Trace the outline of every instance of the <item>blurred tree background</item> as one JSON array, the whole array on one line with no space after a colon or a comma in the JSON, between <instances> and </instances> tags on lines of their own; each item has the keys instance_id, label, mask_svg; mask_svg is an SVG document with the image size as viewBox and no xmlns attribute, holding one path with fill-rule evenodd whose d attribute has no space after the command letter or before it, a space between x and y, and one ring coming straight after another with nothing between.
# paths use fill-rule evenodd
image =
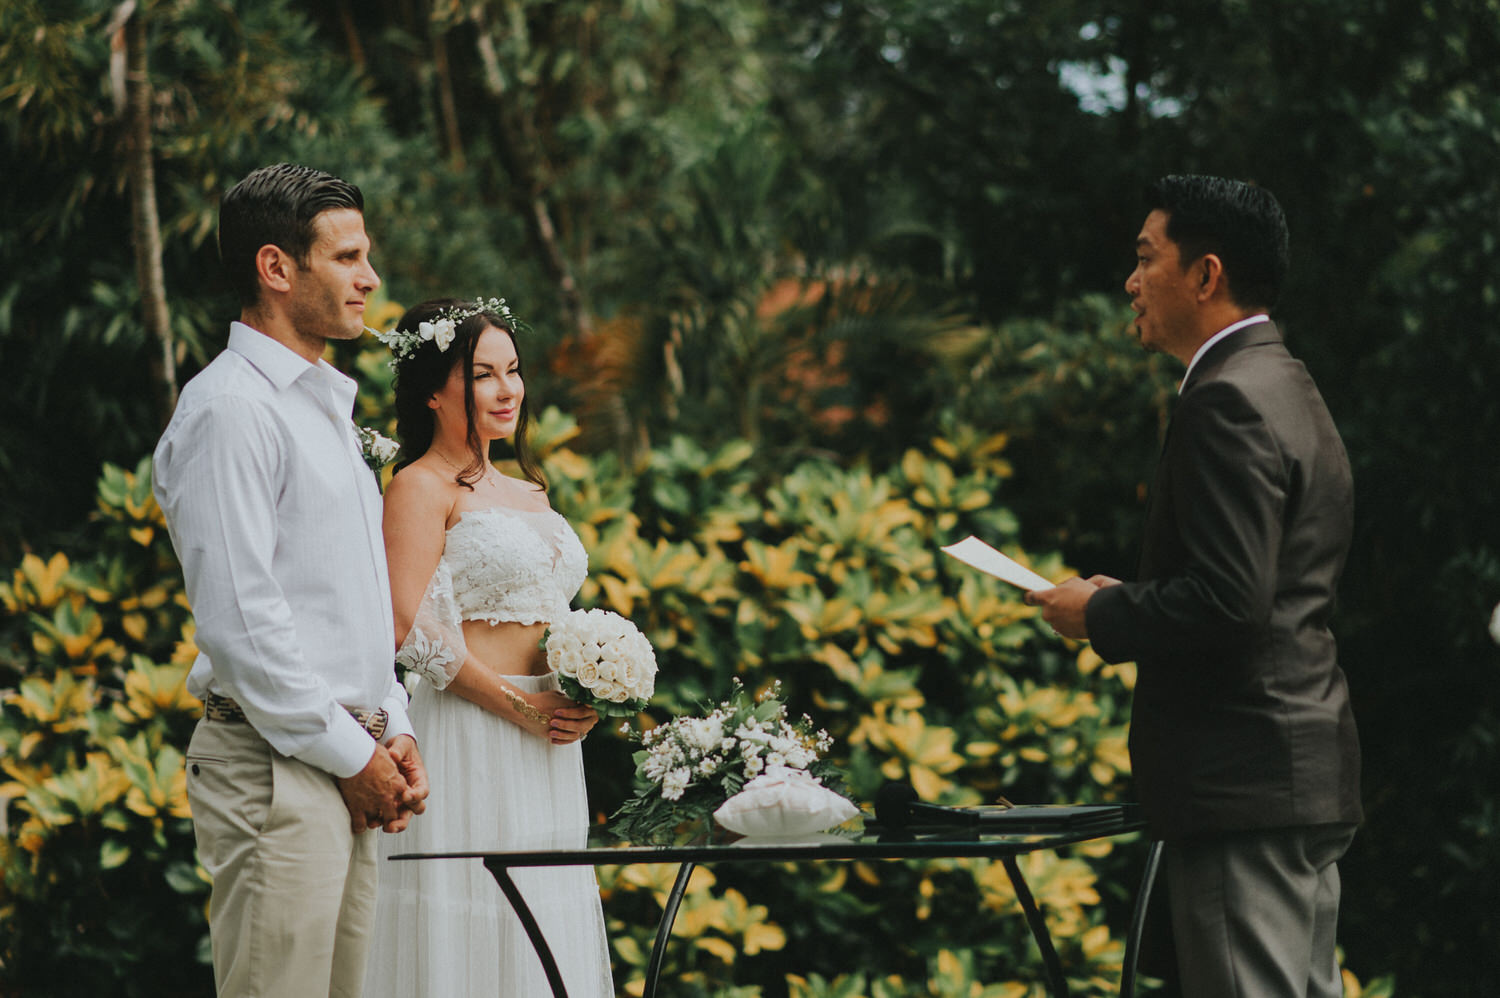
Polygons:
<instances>
[{"instance_id":1,"label":"blurred tree background","mask_svg":"<svg viewBox=\"0 0 1500 998\"><path fill-rule=\"evenodd\" d=\"M0 362L12 385L0 400L0 537L5 837L1 993L25 993L41 952L99 962L93 993L129 993L108 974L198 948L203 891L173 781L192 708L179 694L192 632L141 467L182 383L219 350L235 312L212 241L218 195L255 166L286 159L326 168L362 186L388 313L432 294L504 294L536 325L530 391L552 405L558 506L582 522L601 580L588 596L645 620L684 680L677 707L735 675L784 674L800 704L837 730L866 795L883 770L929 772L940 795L1021 785L1038 795L1129 796L1108 760L1128 699L1086 656L1011 629L1028 611L931 563L934 546L971 530L1081 572L1131 575L1143 493L1179 370L1133 345L1123 291L1145 183L1164 172L1212 172L1256 181L1278 194L1292 223L1293 279L1278 316L1325 393L1356 467L1357 533L1335 622L1363 736L1368 823L1345 863L1345 963L1365 979L1391 974L1403 996L1500 991L1500 657L1483 624L1500 596L1500 394L1485 385L1500 374L1500 0L1134 0L843 0L133 0L10 0L0 6ZM925 967L939 993L965 993L1000 958L979 943L952 952L933 941ZM338 361L364 378L363 418L387 418L383 365L374 350L349 349ZM847 887L804 885L827 895L810 937L869 914ZM717 927L766 922L722 883L701 901ZM994 710L1078 722L1079 745L1023 733ZM596 804L623 792L625 745L600 741ZM682 967L683 981L752 988L780 978L749 969ZM878 983L810 976L798 994L879 993ZM1108 948L1077 924L1081 967L1108 964ZM927 898L946 875L882 873ZM176 904L165 922L129 907L153 896ZM982 871L952 889L989 902ZM739 933L734 945L749 955L776 940ZM181 968L183 993L202 981L202 965ZM1129 883L1117 854L1101 874ZM1101 715L1072 712L1085 692Z\"/></svg>"}]
</instances>

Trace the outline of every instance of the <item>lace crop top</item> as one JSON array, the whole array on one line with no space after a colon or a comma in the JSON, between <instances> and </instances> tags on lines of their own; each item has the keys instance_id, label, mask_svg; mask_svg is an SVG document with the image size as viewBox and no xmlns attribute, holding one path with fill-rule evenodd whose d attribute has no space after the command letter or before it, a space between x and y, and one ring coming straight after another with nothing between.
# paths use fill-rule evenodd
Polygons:
<instances>
[{"instance_id":1,"label":"lace crop top","mask_svg":"<svg viewBox=\"0 0 1500 998\"><path fill-rule=\"evenodd\" d=\"M460 520L448 530L443 558L451 573L455 601L461 620L484 620L491 624L514 622L525 624L548 623L567 612L587 573L587 554L571 527L561 515L550 509L533 511L504 508L493 508L464 512Z\"/></svg>"},{"instance_id":2,"label":"lace crop top","mask_svg":"<svg viewBox=\"0 0 1500 998\"><path fill-rule=\"evenodd\" d=\"M549 623L569 611L569 604L587 576L587 553L566 519L552 510L520 510L499 507L465 512L447 532L444 552L396 660L442 689L456 675L467 654L461 621L481 619L491 624L513 622L526 624Z\"/></svg>"}]
</instances>

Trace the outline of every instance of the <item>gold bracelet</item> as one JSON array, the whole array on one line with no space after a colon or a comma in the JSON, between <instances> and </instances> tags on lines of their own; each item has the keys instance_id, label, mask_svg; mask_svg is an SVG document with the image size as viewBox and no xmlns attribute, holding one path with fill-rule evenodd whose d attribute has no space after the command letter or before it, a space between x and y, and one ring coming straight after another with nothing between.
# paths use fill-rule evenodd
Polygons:
<instances>
[{"instance_id":1,"label":"gold bracelet","mask_svg":"<svg viewBox=\"0 0 1500 998\"><path fill-rule=\"evenodd\" d=\"M552 716L535 707L518 694L507 687L502 686L502 691L518 714L530 720L549 724Z\"/></svg>"}]
</instances>

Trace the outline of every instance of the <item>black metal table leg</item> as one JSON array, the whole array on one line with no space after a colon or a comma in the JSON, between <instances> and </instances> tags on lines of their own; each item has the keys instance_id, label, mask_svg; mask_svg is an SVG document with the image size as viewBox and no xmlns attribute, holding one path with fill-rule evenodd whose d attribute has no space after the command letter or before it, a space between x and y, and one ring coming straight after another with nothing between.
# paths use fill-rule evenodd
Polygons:
<instances>
[{"instance_id":1,"label":"black metal table leg","mask_svg":"<svg viewBox=\"0 0 1500 998\"><path fill-rule=\"evenodd\" d=\"M557 998L566 998L567 992L556 961L534 916L506 867L486 860L485 864L493 876L517 915L542 965L553 994Z\"/></svg>"},{"instance_id":2,"label":"black metal table leg","mask_svg":"<svg viewBox=\"0 0 1500 998\"><path fill-rule=\"evenodd\" d=\"M1014 857L1008 856L1002 858L1003 865L1011 882L1033 937L1041 953L1051 992L1057 998L1067 998L1070 994L1066 978L1046 924Z\"/></svg>"},{"instance_id":3,"label":"black metal table leg","mask_svg":"<svg viewBox=\"0 0 1500 998\"><path fill-rule=\"evenodd\" d=\"M1151 843L1140 887L1136 898L1128 933L1122 972L1120 998L1133 998L1139 956L1150 897L1159 868L1163 846L1161 841Z\"/></svg>"},{"instance_id":4,"label":"black metal table leg","mask_svg":"<svg viewBox=\"0 0 1500 998\"><path fill-rule=\"evenodd\" d=\"M667 944L689 881L696 864L692 862L682 862L660 919L644 983L643 998L653 998L656 993Z\"/></svg>"}]
</instances>

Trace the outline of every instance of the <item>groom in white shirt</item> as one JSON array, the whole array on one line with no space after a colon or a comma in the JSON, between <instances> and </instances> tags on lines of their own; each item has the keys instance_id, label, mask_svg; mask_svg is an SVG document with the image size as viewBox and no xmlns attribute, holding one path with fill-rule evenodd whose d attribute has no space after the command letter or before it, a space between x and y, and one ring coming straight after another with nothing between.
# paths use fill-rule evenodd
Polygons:
<instances>
[{"instance_id":1,"label":"groom in white shirt","mask_svg":"<svg viewBox=\"0 0 1500 998\"><path fill-rule=\"evenodd\" d=\"M189 675L188 690L206 703L187 754L188 789L200 859L213 878L210 925L218 995L287 998L359 995L375 898L375 829L398 831L423 810L428 784L393 668L394 634L378 487L360 452L352 420L355 383L321 359L327 341L354 339L363 333L365 300L381 283L371 264L359 188L319 171L283 163L253 172L222 197L219 233L220 255L242 303L241 321L232 324L227 348L188 384L155 453L154 488L183 568L201 652Z\"/></svg>"}]
</instances>

